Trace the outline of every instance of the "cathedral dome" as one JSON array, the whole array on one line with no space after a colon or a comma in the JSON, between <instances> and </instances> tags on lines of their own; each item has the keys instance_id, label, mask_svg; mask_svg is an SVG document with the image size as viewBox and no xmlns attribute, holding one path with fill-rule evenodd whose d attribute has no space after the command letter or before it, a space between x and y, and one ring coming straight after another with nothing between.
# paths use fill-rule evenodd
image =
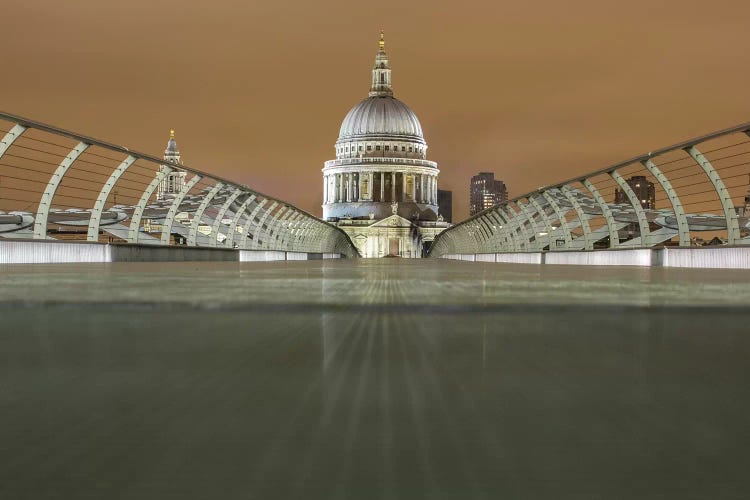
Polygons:
<instances>
[{"instance_id":1,"label":"cathedral dome","mask_svg":"<svg viewBox=\"0 0 750 500\"><path fill-rule=\"evenodd\" d=\"M373 95L356 104L348 113L342 123L339 134L339 141L350 140L359 140L371 137L381 138L383 137L408 140L424 143L422 128L418 118L408 106L391 95Z\"/></svg>"}]
</instances>

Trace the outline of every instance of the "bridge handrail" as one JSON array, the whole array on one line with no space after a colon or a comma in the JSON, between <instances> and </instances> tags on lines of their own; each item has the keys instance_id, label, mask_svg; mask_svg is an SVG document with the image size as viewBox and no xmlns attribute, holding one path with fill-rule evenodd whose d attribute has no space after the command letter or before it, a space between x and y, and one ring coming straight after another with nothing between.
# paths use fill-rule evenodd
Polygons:
<instances>
[{"instance_id":1,"label":"bridge handrail","mask_svg":"<svg viewBox=\"0 0 750 500\"><path fill-rule=\"evenodd\" d=\"M746 212L733 205L733 199L741 199L741 191L736 190L732 196L718 171L749 164L732 165L715 168L716 161L697 147L738 133L750 137L750 121L734 126L641 154L594 171L553 184L543 186L486 209L453 226L436 237L428 253L432 257L448 254L474 253L478 251L497 252L511 252L514 248L507 242L523 240L522 229L541 223L558 222L557 226L563 226L567 223L568 213L575 212L584 234L578 237L578 245L584 244L584 249L591 249L584 240L590 230L585 227L593 215L600 215L604 220L610 236L619 235L608 242L609 249L619 246L622 221L625 215L640 216L640 226L635 237L622 243L635 241L636 246L649 247L669 240L649 240L650 233L649 226L654 224L655 212L665 212L637 202L631 185L619 172L637 166L639 171L630 173L631 179L642 175L653 181L652 185L658 186L670 204L671 213L662 216L673 218L677 224L675 236L679 238L680 247L695 244L691 239L691 231L709 231L698 223L698 219L706 214L686 214L684 201L680 201L680 187L687 198L695 195L686 189L691 185L674 187L673 182L684 177L670 175L691 167L699 167L704 177L705 188L715 194L723 214L708 214L726 230L727 244L750 244L748 216L750 212L750 190L746 191ZM592 179L608 175L627 200L623 203L606 202ZM691 165L664 172L655 164L655 160L677 152L688 155L683 158L666 163L674 163L692 158ZM503 214L508 210L520 218L512 231L506 226L513 225L508 222L499 228L491 222L491 215ZM557 213L558 203L548 200L553 195L566 205L563 213ZM596 214L591 208L586 212L580 208L580 202L599 207ZM533 250L531 241L522 241L523 252ZM548 250L567 250L575 247L566 244L559 248L548 245ZM539 205L541 200L541 205L528 212L526 204ZM562 234L558 227L553 226L559 236L575 236ZM716 150L733 147L750 142L746 141ZM619 211L617 217L607 214L613 210ZM732 179L746 175L733 172ZM746 147L744 152L734 155L750 154L750 150ZM750 175L750 169L745 168L746 174ZM469 227L472 234L466 234Z\"/></svg>"},{"instance_id":2,"label":"bridge handrail","mask_svg":"<svg viewBox=\"0 0 750 500\"><path fill-rule=\"evenodd\" d=\"M124 156L119 166L103 174L109 175L100 192L97 201L89 210L92 215L88 241L98 240L100 219L109 194L131 165L140 160L159 166L193 175L189 188L176 195L169 206L164 205L163 214L155 219L165 218L165 227L172 227L173 219L183 207L183 200L198 183L202 181L214 186L222 185L224 189L232 189L239 192L238 199L246 199L252 196L259 201L246 203L245 211L268 203L275 204L273 212L268 212L275 229L264 234L269 238L274 235L273 242L264 244L267 249L332 253L340 253L352 257L359 256L356 248L344 231L287 202L253 189L246 185L183 164L175 165L153 155L21 116L0 111L0 119L13 124L0 145L0 158L14 148L14 142L30 129L75 141L79 143L60 163L57 169L49 178L46 189L39 201L33 238L48 238L48 217L55 213L53 204L58 188L70 170L76 168L76 161L89 147L94 146ZM157 176L142 192L141 200L136 206L123 208L130 211L131 227L127 241L133 243L138 242L139 234L143 232L139 218L149 209L153 194L159 184ZM0 225L0 233L13 233L14 237L23 236L22 232L6 225ZM234 214L235 223L229 227L233 231L239 227L237 223L243 217L247 218L248 214ZM294 221L284 226L275 217L290 211L297 215L286 214L282 219ZM197 225L211 204L209 200L200 212ZM292 224L299 232L291 237L281 231L291 231ZM5 164L12 174L22 168ZM241 248L252 248L254 243L244 241ZM202 244L196 240L190 243L197 246ZM166 241L170 241L171 234L166 234ZM265 211L261 207L256 213ZM286 247L280 248L282 242ZM218 193L218 188L212 196Z\"/></svg>"}]
</instances>

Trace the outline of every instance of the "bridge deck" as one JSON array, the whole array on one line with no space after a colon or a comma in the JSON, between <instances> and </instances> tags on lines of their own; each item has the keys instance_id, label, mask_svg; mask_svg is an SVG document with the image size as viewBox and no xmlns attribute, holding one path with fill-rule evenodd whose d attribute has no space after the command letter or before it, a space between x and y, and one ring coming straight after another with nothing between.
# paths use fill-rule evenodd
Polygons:
<instances>
[{"instance_id":1,"label":"bridge deck","mask_svg":"<svg viewBox=\"0 0 750 500\"><path fill-rule=\"evenodd\" d=\"M294 305L333 307L363 305L384 309L408 306L448 306L452 312L459 306L474 309L496 305L543 304L691 306L750 304L750 270L661 269L657 268L577 266L548 266L460 262L430 259L360 259L358 260L251 263L215 262L22 265L0 266L0 302L128 303L155 304L191 304L208 307L253 307L263 303L283 307Z\"/></svg>"},{"instance_id":2,"label":"bridge deck","mask_svg":"<svg viewBox=\"0 0 750 500\"><path fill-rule=\"evenodd\" d=\"M507 265L425 260L364 260L245 264L229 263L0 266L0 498L728 498L741 498L750 488L746 467L750 332L750 273L743 271Z\"/></svg>"}]
</instances>

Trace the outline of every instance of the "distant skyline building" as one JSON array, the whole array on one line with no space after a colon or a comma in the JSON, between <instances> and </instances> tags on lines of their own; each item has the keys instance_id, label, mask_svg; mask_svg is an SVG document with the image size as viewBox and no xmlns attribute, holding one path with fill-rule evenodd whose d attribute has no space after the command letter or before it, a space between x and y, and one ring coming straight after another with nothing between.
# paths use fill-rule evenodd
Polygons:
<instances>
[{"instance_id":1,"label":"distant skyline building","mask_svg":"<svg viewBox=\"0 0 750 500\"><path fill-rule=\"evenodd\" d=\"M645 176L633 176L625 180L636 196L643 208L654 209L655 208L655 188L653 183L649 181ZM616 188L614 202L616 204L630 204L630 200L628 198L626 193L618 188Z\"/></svg>"},{"instance_id":2,"label":"distant skyline building","mask_svg":"<svg viewBox=\"0 0 750 500\"><path fill-rule=\"evenodd\" d=\"M448 190L444 190L438 189L438 204L439 216L446 222L452 223L452 191Z\"/></svg>"},{"instance_id":3,"label":"distant skyline building","mask_svg":"<svg viewBox=\"0 0 750 500\"><path fill-rule=\"evenodd\" d=\"M470 217L491 207L508 200L508 195L507 188L504 182L500 180L495 180L494 172L480 172L471 178L470 189Z\"/></svg>"},{"instance_id":4,"label":"distant skyline building","mask_svg":"<svg viewBox=\"0 0 750 500\"><path fill-rule=\"evenodd\" d=\"M438 218L438 163L426 159L427 144L418 118L408 106L394 97L389 59L385 51L385 42L382 32L372 73L371 86L368 96L352 108L343 120L335 146L336 158L325 162L323 170L323 219L348 233L363 257L382 257L386 256L421 257L435 236L450 225Z\"/></svg>"},{"instance_id":5,"label":"distant skyline building","mask_svg":"<svg viewBox=\"0 0 750 500\"><path fill-rule=\"evenodd\" d=\"M174 130L170 130L170 136L164 154L164 160L170 165L160 165L160 173L172 169L159 184L157 190L157 200L162 200L171 195L175 195L183 189L185 182L186 172L178 168L182 164L179 150L176 143Z\"/></svg>"}]
</instances>

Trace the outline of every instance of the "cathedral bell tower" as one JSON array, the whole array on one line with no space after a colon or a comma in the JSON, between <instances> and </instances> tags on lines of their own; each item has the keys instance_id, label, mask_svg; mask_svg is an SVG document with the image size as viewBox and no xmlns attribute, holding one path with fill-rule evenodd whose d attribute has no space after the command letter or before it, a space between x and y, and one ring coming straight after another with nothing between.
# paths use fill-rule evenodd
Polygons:
<instances>
[{"instance_id":1,"label":"cathedral bell tower","mask_svg":"<svg viewBox=\"0 0 750 500\"><path fill-rule=\"evenodd\" d=\"M160 183L157 190L157 200L163 200L169 197L177 194L182 190L185 183L186 172L174 167L181 165L181 157L176 143L174 130L170 130L170 136L164 154L164 160L170 164L169 167L173 169ZM160 172L166 171L167 165L160 165Z\"/></svg>"}]
</instances>

